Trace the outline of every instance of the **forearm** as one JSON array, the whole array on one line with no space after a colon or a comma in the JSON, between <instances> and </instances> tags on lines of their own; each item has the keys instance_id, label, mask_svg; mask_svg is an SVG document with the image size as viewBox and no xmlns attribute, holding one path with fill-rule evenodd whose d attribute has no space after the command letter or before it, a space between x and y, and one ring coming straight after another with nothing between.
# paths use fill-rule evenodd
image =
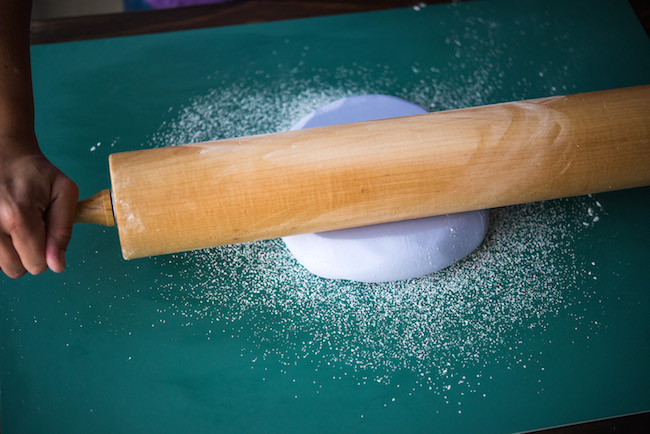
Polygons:
<instances>
[{"instance_id":1,"label":"forearm","mask_svg":"<svg viewBox=\"0 0 650 434\"><path fill-rule=\"evenodd\" d=\"M73 218L77 195L77 186L48 161L40 151L34 132L34 110L30 64L29 30L31 7L31 0L0 0L0 270L10 277L19 277L27 272L38 274L48 267L57 272L62 271L65 265L64 253L71 235Z\"/></svg>"},{"instance_id":2,"label":"forearm","mask_svg":"<svg viewBox=\"0 0 650 434\"><path fill-rule=\"evenodd\" d=\"M29 50L29 29L31 9L31 0L0 0L0 137L25 138L34 136L34 113ZM4 146L0 141L0 147Z\"/></svg>"}]
</instances>

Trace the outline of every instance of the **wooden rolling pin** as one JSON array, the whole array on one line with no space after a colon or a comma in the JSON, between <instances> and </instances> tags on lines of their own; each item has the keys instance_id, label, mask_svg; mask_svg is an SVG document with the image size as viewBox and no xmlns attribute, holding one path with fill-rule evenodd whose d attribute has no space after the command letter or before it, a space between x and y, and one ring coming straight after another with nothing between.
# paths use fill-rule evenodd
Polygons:
<instances>
[{"instance_id":1,"label":"wooden rolling pin","mask_svg":"<svg viewBox=\"0 0 650 434\"><path fill-rule=\"evenodd\" d=\"M109 158L112 195L106 190L78 205L76 221L111 225L116 221L124 259L129 259L221 245L480 209L650 185L650 85L515 102L390 119L113 154Z\"/></svg>"}]
</instances>

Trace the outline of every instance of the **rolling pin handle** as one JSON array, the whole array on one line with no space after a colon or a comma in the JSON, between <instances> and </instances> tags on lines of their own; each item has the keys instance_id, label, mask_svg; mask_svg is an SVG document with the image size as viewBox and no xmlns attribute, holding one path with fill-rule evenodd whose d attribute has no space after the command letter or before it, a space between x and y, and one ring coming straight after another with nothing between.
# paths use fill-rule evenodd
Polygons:
<instances>
[{"instance_id":1,"label":"rolling pin handle","mask_svg":"<svg viewBox=\"0 0 650 434\"><path fill-rule=\"evenodd\" d=\"M114 217L110 190L106 189L88 198L78 202L75 210L74 223L89 223L107 226L115 226L115 219Z\"/></svg>"}]
</instances>

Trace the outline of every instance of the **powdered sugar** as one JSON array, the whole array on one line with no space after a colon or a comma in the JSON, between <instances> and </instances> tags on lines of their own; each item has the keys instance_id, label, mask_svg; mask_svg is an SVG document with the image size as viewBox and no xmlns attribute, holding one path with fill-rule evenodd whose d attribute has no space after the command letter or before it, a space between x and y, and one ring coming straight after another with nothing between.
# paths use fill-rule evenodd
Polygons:
<instances>
[{"instance_id":1,"label":"powdered sugar","mask_svg":"<svg viewBox=\"0 0 650 434\"><path fill-rule=\"evenodd\" d=\"M581 271L575 265L572 241L576 233L598 223L603 210L592 196L492 210L490 230L483 245L465 260L438 273L420 279L386 284L366 284L331 281L317 278L298 265L280 240L233 245L175 255L172 262L182 264L183 274L171 276L159 289L173 311L187 319L184 325L202 330L208 340L215 332L237 337L245 335L251 344L242 351L242 357L250 357L251 369L262 360L275 360L282 370L307 364L315 369L338 367L344 375L354 376L360 384L394 383L397 374L405 392L429 389L449 402L451 391L480 392L489 366L535 367L537 355L522 347L522 333L544 333L548 321L565 307L564 292L574 286ZM164 125L154 138L155 144L166 145L287 129L312 108L347 95L373 91L372 86L326 87L317 81L294 83L280 92L236 86L211 92L192 101L172 124ZM438 93L431 96L427 88L418 90L419 99L429 98L438 105L451 104ZM405 389L404 374L410 372L410 386Z\"/></svg>"},{"instance_id":2,"label":"powdered sugar","mask_svg":"<svg viewBox=\"0 0 650 434\"><path fill-rule=\"evenodd\" d=\"M543 334L548 320L564 308L564 292L574 287L580 271L575 265L571 245L573 234L582 227L581 221L563 211L566 205L586 208L593 205L587 197L498 209L492 212L492 222L486 241L477 251L456 265L424 278L386 284L357 284L319 279L300 267L279 240L235 245L176 255L174 260L184 263L186 272L163 285L163 294L186 320L185 326L203 328L209 323L208 340L212 332L250 336L250 357L279 360L284 367L308 363L315 368L336 366L363 384L370 382L391 383L397 373L411 372L412 390L422 386L444 396L462 372L470 371L480 378L488 365L535 366L535 355L522 348L523 334L530 332ZM463 388L475 392L480 390L481 381L474 378L463 381Z\"/></svg>"},{"instance_id":3,"label":"powdered sugar","mask_svg":"<svg viewBox=\"0 0 650 434\"><path fill-rule=\"evenodd\" d=\"M565 292L574 287L585 272L575 264L574 236L598 223L604 212L594 197L582 197L492 210L488 235L482 246L465 260L435 274L414 280L379 284L350 283L320 279L299 266L280 240L241 244L173 255L174 273L161 281L159 290L168 305L163 310L185 318L184 324L209 339L216 334L248 340L241 356L254 368L266 362L265 371L275 365L281 372L308 367L314 371L313 388L317 394L325 380L317 375L321 369L336 369L343 376L354 377L361 388L373 384L390 384L404 396L423 389L437 394L448 403L460 406L463 393L485 394L483 388L494 366L542 371L538 351L527 348L524 341L530 333L542 340L550 319L566 308ZM148 146L165 146L286 130L309 111L346 96L374 93L392 94L436 111L487 103L498 86L499 72L491 70L490 55L498 55L498 49L486 47L484 68L469 73L459 70L464 85L441 82L437 65L413 64L413 81L404 87L388 65L340 67L330 71L314 70L311 79L279 79L268 84L251 79L226 83L188 102L173 120L161 126ZM156 259L164 270L170 259Z\"/></svg>"}]
</instances>

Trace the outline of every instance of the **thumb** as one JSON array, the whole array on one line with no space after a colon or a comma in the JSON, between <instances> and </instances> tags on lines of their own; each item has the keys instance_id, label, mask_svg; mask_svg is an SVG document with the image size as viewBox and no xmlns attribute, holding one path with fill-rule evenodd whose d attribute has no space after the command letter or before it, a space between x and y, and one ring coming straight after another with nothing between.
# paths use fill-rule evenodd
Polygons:
<instances>
[{"instance_id":1,"label":"thumb","mask_svg":"<svg viewBox=\"0 0 650 434\"><path fill-rule=\"evenodd\" d=\"M74 213L78 196L78 189L75 183L61 173L55 178L52 188L51 201L45 215L46 237L46 262L49 268L53 271L59 273L63 271L65 267L65 252L72 235L72 230Z\"/></svg>"}]
</instances>

